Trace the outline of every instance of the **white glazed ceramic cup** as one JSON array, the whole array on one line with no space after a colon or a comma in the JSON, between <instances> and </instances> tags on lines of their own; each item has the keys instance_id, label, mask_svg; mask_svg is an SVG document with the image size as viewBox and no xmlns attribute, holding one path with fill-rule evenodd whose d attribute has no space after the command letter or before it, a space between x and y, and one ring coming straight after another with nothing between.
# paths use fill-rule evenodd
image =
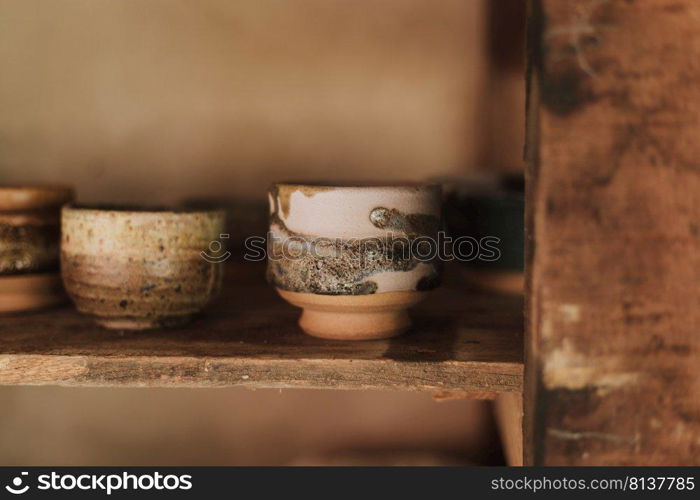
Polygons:
<instances>
[{"instance_id":1,"label":"white glazed ceramic cup","mask_svg":"<svg viewBox=\"0 0 700 500\"><path fill-rule=\"evenodd\" d=\"M344 186L279 183L270 188L270 229L268 241L268 280L286 301L304 309L299 323L307 334L324 338L351 340L389 338L403 333L410 325L407 309L424 299L427 292L439 284L441 267L436 252L426 251L431 243L437 250L437 234L441 224L441 194L439 185L427 184L384 185L352 185Z\"/></svg>"}]
</instances>

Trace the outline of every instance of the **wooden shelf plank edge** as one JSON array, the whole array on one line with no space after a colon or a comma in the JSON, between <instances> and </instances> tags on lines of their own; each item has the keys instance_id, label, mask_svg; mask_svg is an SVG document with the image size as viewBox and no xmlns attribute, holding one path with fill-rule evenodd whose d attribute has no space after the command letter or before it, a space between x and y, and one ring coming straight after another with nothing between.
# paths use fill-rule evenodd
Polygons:
<instances>
[{"instance_id":1,"label":"wooden shelf plank edge","mask_svg":"<svg viewBox=\"0 0 700 500\"><path fill-rule=\"evenodd\" d=\"M399 361L388 359L362 360L334 359L258 359L227 357L132 356L126 357L75 355L21 354L1 354L0 359L0 385L46 385L100 387L224 387L241 386L253 388L366 389L418 391L443 391L517 393L522 391L523 367L517 363L490 363L454 361L426 362Z\"/></svg>"}]
</instances>

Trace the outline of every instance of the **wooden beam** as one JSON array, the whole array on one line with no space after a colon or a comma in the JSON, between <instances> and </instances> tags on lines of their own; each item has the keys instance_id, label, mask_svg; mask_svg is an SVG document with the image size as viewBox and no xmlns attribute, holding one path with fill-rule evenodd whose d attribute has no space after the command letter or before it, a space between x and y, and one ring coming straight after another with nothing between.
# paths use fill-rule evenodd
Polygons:
<instances>
[{"instance_id":1,"label":"wooden beam","mask_svg":"<svg viewBox=\"0 0 700 500\"><path fill-rule=\"evenodd\" d=\"M509 466L524 466L523 434L523 395L519 393L502 393L495 399L494 406L496 421L498 426L506 461Z\"/></svg>"},{"instance_id":2,"label":"wooden beam","mask_svg":"<svg viewBox=\"0 0 700 500\"><path fill-rule=\"evenodd\" d=\"M529 15L530 85L528 165L528 286L526 357L526 452L528 463L549 465L700 464L700 139L700 3L696 0L532 0Z\"/></svg>"}]
</instances>

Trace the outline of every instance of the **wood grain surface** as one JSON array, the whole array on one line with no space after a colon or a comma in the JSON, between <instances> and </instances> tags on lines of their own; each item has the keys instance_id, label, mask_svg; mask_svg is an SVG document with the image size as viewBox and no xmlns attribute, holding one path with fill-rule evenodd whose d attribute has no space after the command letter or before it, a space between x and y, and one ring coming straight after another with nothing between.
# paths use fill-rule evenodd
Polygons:
<instances>
[{"instance_id":1,"label":"wood grain surface","mask_svg":"<svg viewBox=\"0 0 700 500\"><path fill-rule=\"evenodd\" d=\"M528 169L529 298L527 307L526 378L526 449L529 463L552 465L700 464L700 183L700 61L700 3L694 0L579 0L575 1L543 0L532 2L529 22L531 71L530 86Z\"/></svg>"},{"instance_id":2,"label":"wood grain surface","mask_svg":"<svg viewBox=\"0 0 700 500\"><path fill-rule=\"evenodd\" d=\"M325 341L304 335L297 325L298 311L284 302L264 281L264 269L258 265L242 264L228 266L224 292L208 312L186 327L135 333L112 332L100 328L68 306L30 315L0 317L0 385L40 384L106 386L221 386L276 387L456 391L467 393L516 392L522 388L522 298L478 294L447 285L414 311L415 327L406 336L391 340L358 342Z\"/></svg>"}]
</instances>

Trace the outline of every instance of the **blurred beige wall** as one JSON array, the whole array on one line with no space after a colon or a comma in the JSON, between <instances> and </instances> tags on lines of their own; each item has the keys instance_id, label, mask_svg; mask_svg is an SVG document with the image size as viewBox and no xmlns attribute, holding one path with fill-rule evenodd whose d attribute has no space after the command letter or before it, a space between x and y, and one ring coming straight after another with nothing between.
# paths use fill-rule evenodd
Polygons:
<instances>
[{"instance_id":1,"label":"blurred beige wall","mask_svg":"<svg viewBox=\"0 0 700 500\"><path fill-rule=\"evenodd\" d=\"M186 195L203 194L260 197L271 180L289 178L421 178L473 168L481 142L483 104L480 100L486 80L485 8L482 0L150 0L0 0L0 181L62 181L76 184L82 200L175 201Z\"/></svg>"},{"instance_id":2,"label":"blurred beige wall","mask_svg":"<svg viewBox=\"0 0 700 500\"><path fill-rule=\"evenodd\" d=\"M375 453L393 453L423 463L444 457L458 463L493 463L501 457L487 402L458 400L435 403L427 393L351 391L212 389L159 389L20 387L0 387L0 465L282 465L290 463L319 463L317 457L345 456L348 452L360 453L368 462Z\"/></svg>"}]
</instances>

